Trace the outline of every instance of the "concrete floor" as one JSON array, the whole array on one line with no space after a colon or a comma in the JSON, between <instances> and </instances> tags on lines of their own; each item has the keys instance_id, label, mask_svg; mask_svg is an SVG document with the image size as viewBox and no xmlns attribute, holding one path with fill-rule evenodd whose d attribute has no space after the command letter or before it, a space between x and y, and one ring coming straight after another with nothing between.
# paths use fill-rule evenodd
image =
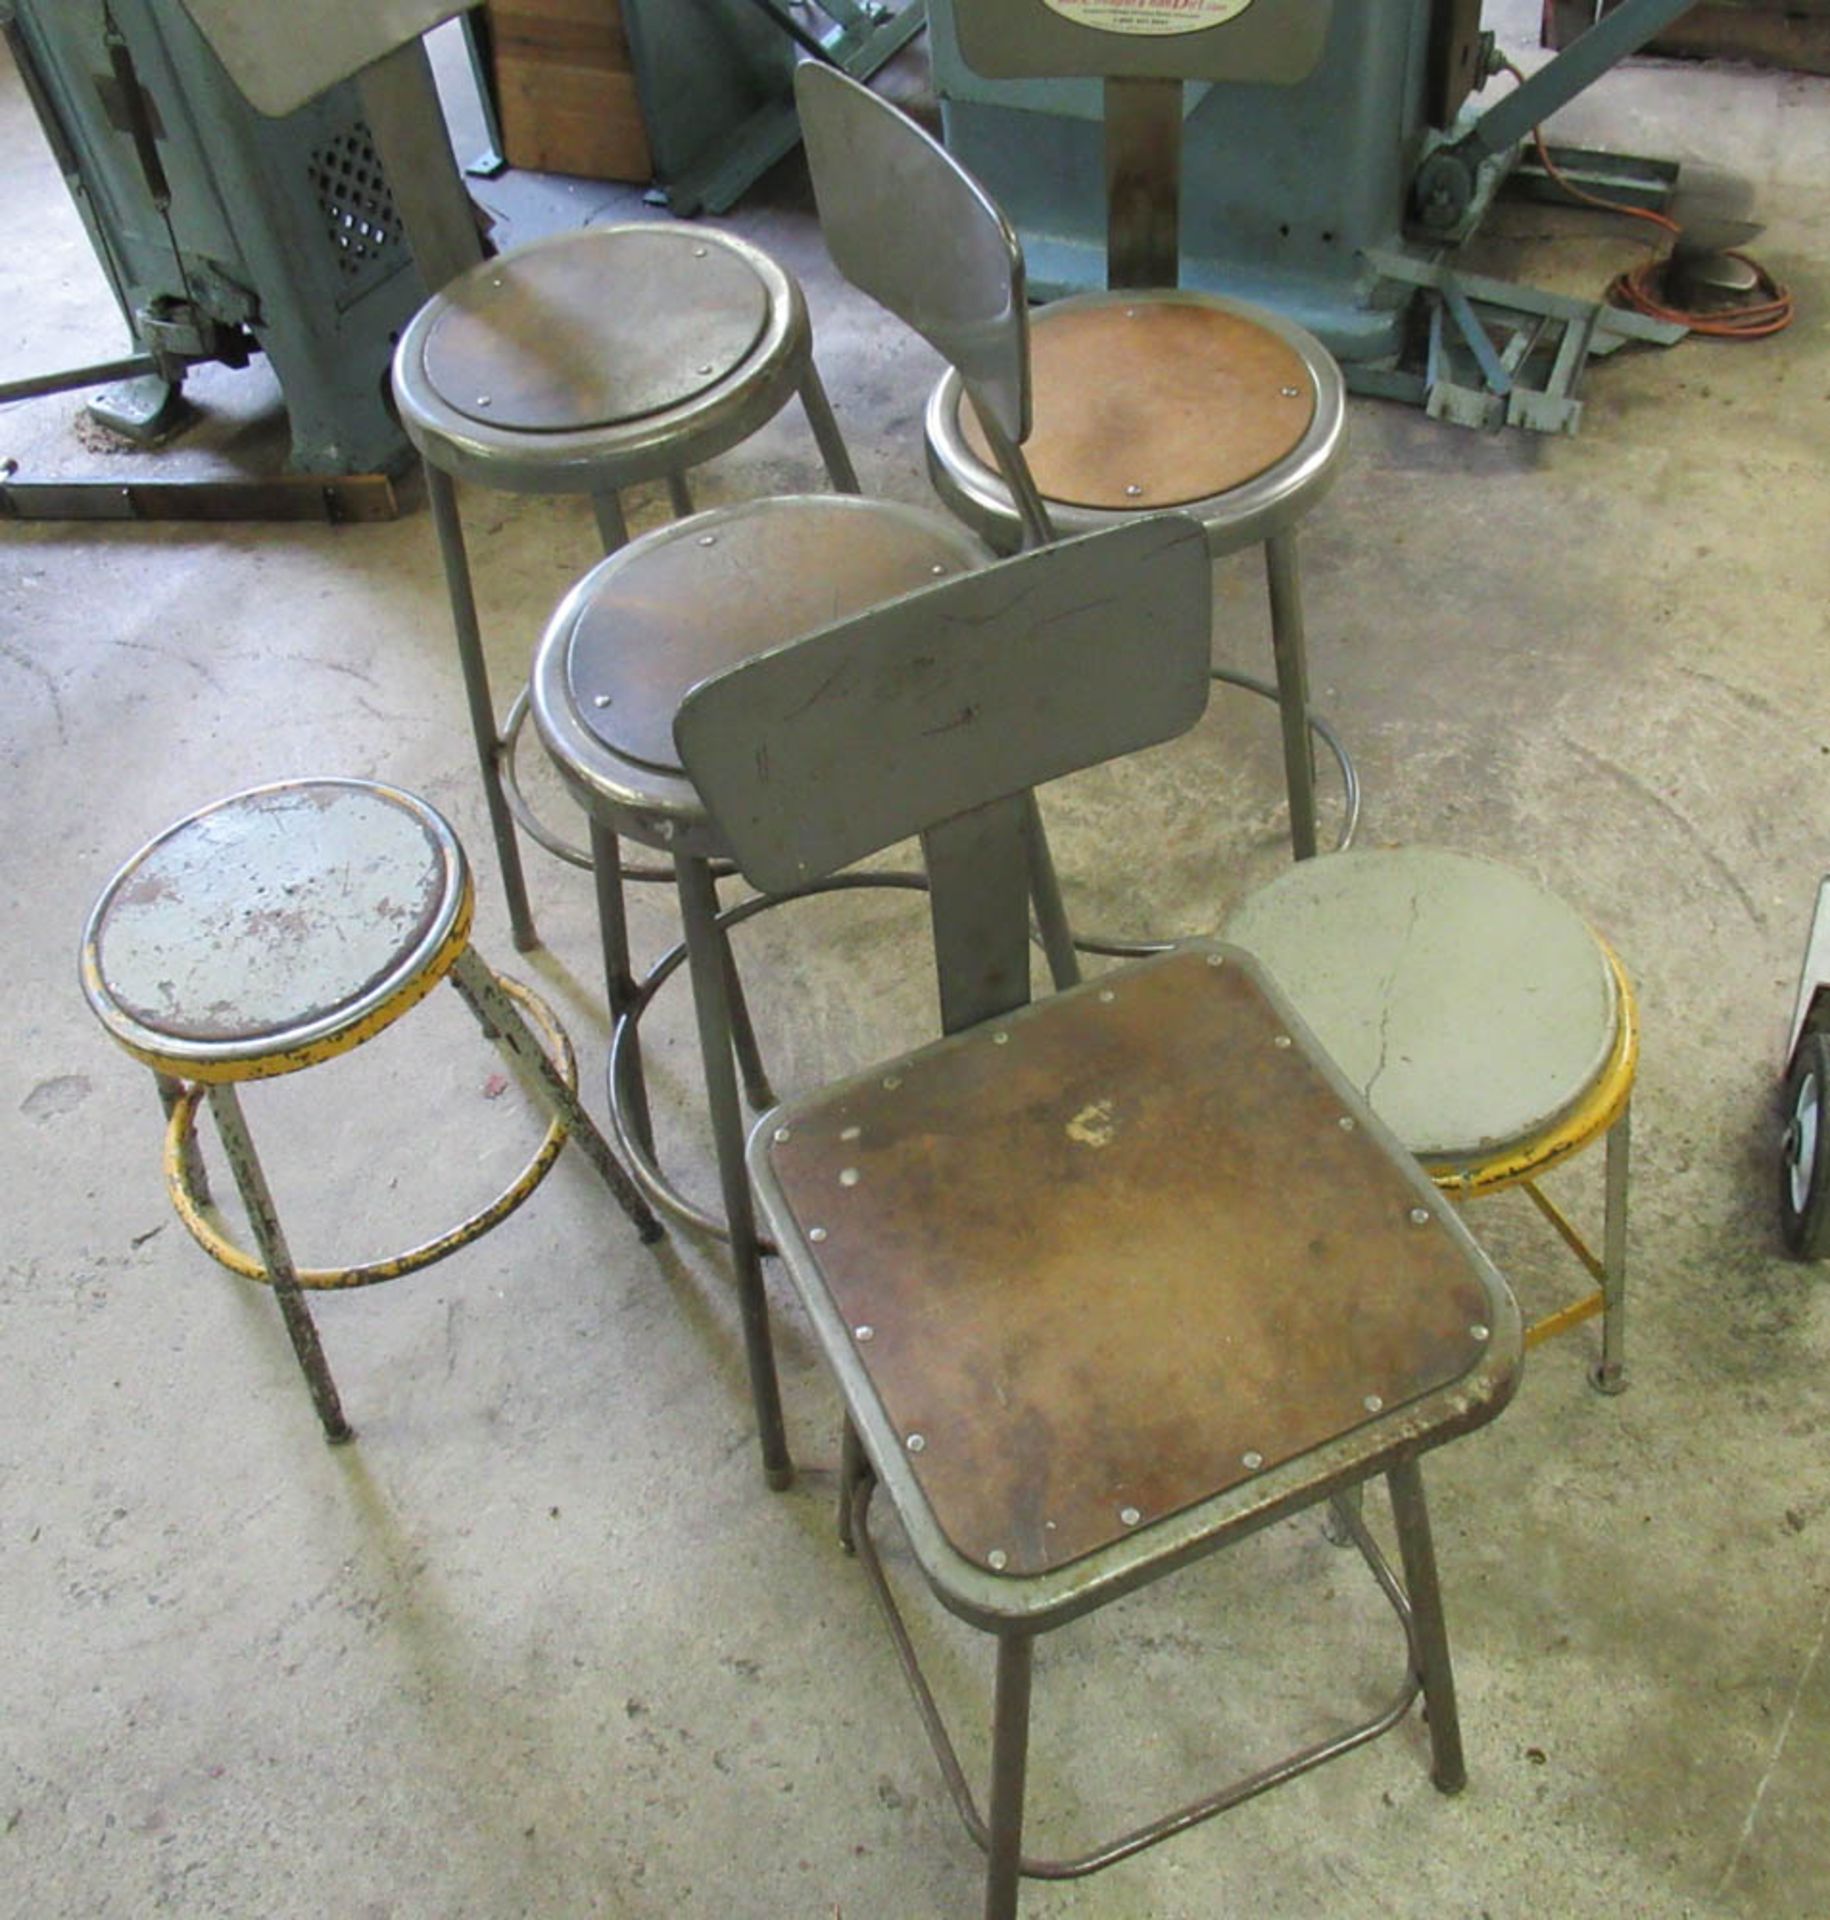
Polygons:
<instances>
[{"instance_id":1,"label":"concrete floor","mask_svg":"<svg viewBox=\"0 0 1830 1920\"><path fill-rule=\"evenodd\" d=\"M387 776L446 808L479 859L483 949L508 956L429 524L422 511L373 529L15 526L0 549L7 902L0 952L14 987L0 1126L16 1184L3 1264L5 1417L0 1427L0 1909L15 1915L712 1916L869 1920L976 1912L979 1863L951 1812L861 1582L829 1536L836 1402L784 1291L777 1320L800 1485L772 1498L759 1485L731 1300L716 1251L681 1239L648 1253L570 1157L514 1223L433 1274L321 1305L320 1324L360 1440L324 1448L269 1300L211 1268L168 1215L150 1089L83 1010L73 967L82 916L116 861L181 812L246 782L326 770ZM1316 686L1360 758L1370 842L1418 838L1505 854L1606 928L1640 984L1646 1028L1634 1165L1632 1391L1605 1401L1584 1385L1590 1330L1543 1348L1508 1414L1430 1469L1473 1782L1458 1801L1432 1792L1418 1725L1094 1881L1027 1894L1034 1916L1829 1915L1830 1290L1777 1251L1772 1204L1777 1055L1824 845L1830 754L1826 643L1830 95L1824 83L1652 65L1610 78L1559 130L1742 171L1769 226L1757 249L1799 291L1801 323L1771 344L1626 356L1594 372L1580 440L1482 439L1357 401L1345 477L1304 536ZM1039 1845L1116 1827L1208 1772L1268 1755L1382 1685L1391 1634L1356 1565L1295 1524L1044 1649L1033 1804ZM251 1099L298 1246L320 1259L401 1243L501 1178L531 1134L453 1001L340 1064ZM1270 716L1232 697L1186 742L1056 799L1062 861L1086 915L1143 928L1166 899L1195 930L1283 857ZM909 902L780 915L742 948L786 1089L918 1037L928 1016ZM916 415L932 363L834 281L791 162L734 218L806 279L828 380L869 487L923 498ZM10 74L0 86L0 375L114 349L119 326ZM471 498L484 612L504 686L593 543L575 505ZM592 1059L605 1034L586 879L536 858L532 876L547 949L525 961ZM1605 222L1539 211L1508 216L1482 258L1516 275L1591 290L1635 249ZM663 1005L651 1029L673 1163L708 1192L686 1008ZM1491 1202L1473 1220L1532 1310L1575 1277L1524 1207ZM69 398L10 411L0 446L28 475L133 464L80 445ZM806 431L787 419L705 476L708 501L815 483ZM560 182L485 186L513 241L615 201ZM1245 560L1221 569L1217 656L1259 666L1267 653L1258 577ZM923 1612L945 1699L976 1730L983 1649ZM648 956L674 938L667 901L643 897L635 930ZM1592 1207L1599 1169L1582 1166L1564 1189ZM248 405L226 381L199 383L212 408Z\"/></svg>"}]
</instances>

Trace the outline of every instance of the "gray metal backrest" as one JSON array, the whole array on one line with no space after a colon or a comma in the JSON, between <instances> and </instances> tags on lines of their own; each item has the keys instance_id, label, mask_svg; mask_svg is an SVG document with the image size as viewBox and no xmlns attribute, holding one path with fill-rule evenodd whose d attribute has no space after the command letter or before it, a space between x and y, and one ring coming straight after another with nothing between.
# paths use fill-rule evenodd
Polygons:
<instances>
[{"instance_id":1,"label":"gray metal backrest","mask_svg":"<svg viewBox=\"0 0 1830 1920\"><path fill-rule=\"evenodd\" d=\"M918 592L746 662L693 688L674 721L679 757L747 880L771 893L810 882L919 832L927 858L945 1024L951 1030L1028 998L1029 884L1035 857L1032 788L1051 779L1178 736L1199 718L1208 697L1212 570L1199 521L1172 513L1039 550Z\"/></svg>"},{"instance_id":2,"label":"gray metal backrest","mask_svg":"<svg viewBox=\"0 0 1830 1920\"><path fill-rule=\"evenodd\" d=\"M963 57L971 68L991 78L1082 77L1235 81L1290 85L1305 79L1321 59L1334 0L956 0L956 28Z\"/></svg>"},{"instance_id":3,"label":"gray metal backrest","mask_svg":"<svg viewBox=\"0 0 1830 1920\"><path fill-rule=\"evenodd\" d=\"M183 0L187 12L240 89L261 114L285 115L447 20L478 4L480 0L315 0L301 6L297 0Z\"/></svg>"},{"instance_id":4,"label":"gray metal backrest","mask_svg":"<svg viewBox=\"0 0 1830 1920\"><path fill-rule=\"evenodd\" d=\"M797 102L822 229L830 255L845 278L916 331L959 370L982 419L1013 443L1021 443L1031 430L1024 262L1016 231L971 175L920 127L861 85L830 66L806 61L796 71Z\"/></svg>"}]
</instances>

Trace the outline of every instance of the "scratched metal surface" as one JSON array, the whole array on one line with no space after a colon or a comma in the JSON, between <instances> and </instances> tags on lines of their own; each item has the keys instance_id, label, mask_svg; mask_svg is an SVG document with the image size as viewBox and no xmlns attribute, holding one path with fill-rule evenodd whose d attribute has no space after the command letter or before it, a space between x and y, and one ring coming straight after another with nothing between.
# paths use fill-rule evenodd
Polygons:
<instances>
[{"instance_id":1,"label":"scratched metal surface","mask_svg":"<svg viewBox=\"0 0 1830 1920\"><path fill-rule=\"evenodd\" d=\"M1239 964L1213 965L1197 950L962 1034L873 1079L794 1109L788 1138L771 1145L769 1162L803 1231L822 1230L811 1249L941 1530L968 1560L1015 1575L1064 1564L1463 1376L1480 1356L1486 1296L1477 1273L1446 1231L1412 1221L1416 1192L1364 1128L1343 1128L1340 1099L1297 1045L1281 1046L1278 1016Z\"/></svg>"},{"instance_id":2,"label":"scratched metal surface","mask_svg":"<svg viewBox=\"0 0 1830 1920\"><path fill-rule=\"evenodd\" d=\"M739 254L689 233L649 230L606 233L584 229L484 264L448 287L445 310L431 330L423 353L427 380L448 404L469 418L507 430L567 433L626 423L685 403L729 376L758 345L769 318L768 289Z\"/></svg>"},{"instance_id":3,"label":"scratched metal surface","mask_svg":"<svg viewBox=\"0 0 1830 1920\"><path fill-rule=\"evenodd\" d=\"M121 878L101 917L96 946L101 977L123 1011L153 1033L181 1042L246 1041L311 1024L359 1005L428 937L450 899L451 877L440 845L417 816L384 792L358 785L306 781L241 795L180 825Z\"/></svg>"}]
</instances>

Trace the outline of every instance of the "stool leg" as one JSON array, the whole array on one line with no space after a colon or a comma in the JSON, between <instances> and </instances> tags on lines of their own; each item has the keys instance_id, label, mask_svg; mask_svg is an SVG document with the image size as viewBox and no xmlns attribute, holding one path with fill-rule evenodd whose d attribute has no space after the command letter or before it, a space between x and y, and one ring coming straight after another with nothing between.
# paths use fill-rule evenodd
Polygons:
<instances>
[{"instance_id":1,"label":"stool leg","mask_svg":"<svg viewBox=\"0 0 1830 1920\"><path fill-rule=\"evenodd\" d=\"M1026 801L1026 824L1030 869L1030 890L1036 917L1054 986L1058 990L1080 982L1079 963L1039 805L1032 790Z\"/></svg>"},{"instance_id":2,"label":"stool leg","mask_svg":"<svg viewBox=\"0 0 1830 1920\"><path fill-rule=\"evenodd\" d=\"M594 820L590 824L592 861L605 975L607 1004L614 1028L630 1015L638 993L631 963L619 838L613 831ZM648 1104L637 1029L631 1028L627 1036L630 1064L631 1109L625 1121L641 1150L652 1159L654 1151L651 1114Z\"/></svg>"},{"instance_id":3,"label":"stool leg","mask_svg":"<svg viewBox=\"0 0 1830 1920\"><path fill-rule=\"evenodd\" d=\"M853 1506L857 1488L870 1472L868 1460L854 1422L847 1413L842 1433L837 1516L837 1529L840 1542L847 1554L855 1551Z\"/></svg>"},{"instance_id":4,"label":"stool leg","mask_svg":"<svg viewBox=\"0 0 1830 1920\"><path fill-rule=\"evenodd\" d=\"M1273 534L1265 543L1274 660L1280 713L1293 854L1299 860L1313 857L1317 850L1313 745L1309 726L1306 648L1294 532Z\"/></svg>"},{"instance_id":5,"label":"stool leg","mask_svg":"<svg viewBox=\"0 0 1830 1920\"><path fill-rule=\"evenodd\" d=\"M593 508L600 539L606 554L613 553L627 543L629 536L618 494L612 489L592 496Z\"/></svg>"},{"instance_id":6,"label":"stool leg","mask_svg":"<svg viewBox=\"0 0 1830 1920\"><path fill-rule=\"evenodd\" d=\"M748 1105L757 1113L765 1112L776 1104L776 1097L762 1060L750 1012L727 930L723 942L734 1050Z\"/></svg>"},{"instance_id":7,"label":"stool leg","mask_svg":"<svg viewBox=\"0 0 1830 1920\"><path fill-rule=\"evenodd\" d=\"M661 1239L662 1228L579 1099L475 948L467 946L454 964L449 979L483 1027L485 1034L539 1081L546 1104L566 1122L570 1137L592 1162L645 1244Z\"/></svg>"},{"instance_id":8,"label":"stool leg","mask_svg":"<svg viewBox=\"0 0 1830 1920\"><path fill-rule=\"evenodd\" d=\"M350 1440L353 1432L345 1417L307 1304L233 1085L210 1085L207 1099L285 1325L328 1441L334 1444Z\"/></svg>"},{"instance_id":9,"label":"stool leg","mask_svg":"<svg viewBox=\"0 0 1830 1920\"><path fill-rule=\"evenodd\" d=\"M183 1147L182 1173L188 1190L199 1206L208 1206L211 1201L210 1185L194 1129L187 1134ZM155 1072L155 1079L161 1106L169 1122L183 1092L183 1083L170 1076Z\"/></svg>"},{"instance_id":10,"label":"stool leg","mask_svg":"<svg viewBox=\"0 0 1830 1920\"><path fill-rule=\"evenodd\" d=\"M1441 1792L1457 1793L1467 1784L1447 1634L1421 1474L1413 1459L1392 1467L1386 1475L1411 1609L1432 1750L1432 1781Z\"/></svg>"},{"instance_id":11,"label":"stool leg","mask_svg":"<svg viewBox=\"0 0 1830 1920\"><path fill-rule=\"evenodd\" d=\"M428 462L425 467L428 493L444 569L476 751L516 949L527 952L540 944L530 910L515 827L502 781L501 764L503 745L495 714L454 484L442 470Z\"/></svg>"},{"instance_id":12,"label":"stool leg","mask_svg":"<svg viewBox=\"0 0 1830 1920\"><path fill-rule=\"evenodd\" d=\"M802 405L835 491L852 494L861 493L861 487L817 370L810 359L800 390Z\"/></svg>"},{"instance_id":13,"label":"stool leg","mask_svg":"<svg viewBox=\"0 0 1830 1920\"><path fill-rule=\"evenodd\" d=\"M994 1703L992 1771L988 1832L988 1865L984 1909L985 1920L1014 1920L1017 1911L1029 1733L1033 1638L1028 1632L1012 1631L999 1635Z\"/></svg>"},{"instance_id":14,"label":"stool leg","mask_svg":"<svg viewBox=\"0 0 1830 1920\"><path fill-rule=\"evenodd\" d=\"M1329 1500L1323 1523L1324 1536L1331 1545L1345 1547L1356 1544L1353 1529L1347 1522L1362 1517L1364 1502L1364 1483L1358 1483Z\"/></svg>"},{"instance_id":15,"label":"stool leg","mask_svg":"<svg viewBox=\"0 0 1830 1920\"><path fill-rule=\"evenodd\" d=\"M1620 1393L1627 1384L1624 1361L1629 1174L1631 1143L1631 1106L1629 1102L1608 1134L1606 1147L1603 1261L1603 1357L1591 1379L1600 1392Z\"/></svg>"},{"instance_id":16,"label":"stool leg","mask_svg":"<svg viewBox=\"0 0 1830 1920\"><path fill-rule=\"evenodd\" d=\"M685 471L670 471L667 476L667 484L672 511L677 518L686 518L694 512L694 502Z\"/></svg>"},{"instance_id":17,"label":"stool leg","mask_svg":"<svg viewBox=\"0 0 1830 1920\"><path fill-rule=\"evenodd\" d=\"M736 1279L750 1381L765 1475L769 1487L780 1490L792 1483L792 1465L786 1443L758 1237L744 1156L744 1127L739 1102L727 992L728 978L714 882L704 860L677 854L676 875L693 990L705 1082Z\"/></svg>"}]
</instances>

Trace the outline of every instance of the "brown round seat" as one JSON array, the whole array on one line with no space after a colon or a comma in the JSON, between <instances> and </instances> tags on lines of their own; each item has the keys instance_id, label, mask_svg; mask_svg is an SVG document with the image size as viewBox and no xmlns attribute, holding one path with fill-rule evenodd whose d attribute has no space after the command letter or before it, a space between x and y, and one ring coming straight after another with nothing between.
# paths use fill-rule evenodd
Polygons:
<instances>
[{"instance_id":1,"label":"brown round seat","mask_svg":"<svg viewBox=\"0 0 1830 1920\"><path fill-rule=\"evenodd\" d=\"M1314 423L1318 400L1306 361L1283 334L1242 313L1189 298L1043 308L1031 317L1030 350L1034 416L1025 456L1044 499L1094 510L1133 511L1184 506L1231 492L1266 473L1293 454ZM969 446L989 466L994 455L970 413L963 425Z\"/></svg>"}]
</instances>

